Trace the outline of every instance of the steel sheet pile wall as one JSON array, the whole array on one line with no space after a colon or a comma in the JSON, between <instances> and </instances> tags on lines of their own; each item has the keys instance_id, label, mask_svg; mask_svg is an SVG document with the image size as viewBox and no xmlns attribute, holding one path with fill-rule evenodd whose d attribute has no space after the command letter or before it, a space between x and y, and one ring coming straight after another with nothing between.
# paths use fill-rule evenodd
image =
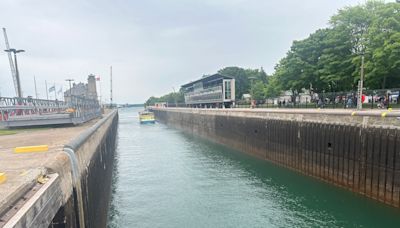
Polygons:
<instances>
[{"instance_id":1,"label":"steel sheet pile wall","mask_svg":"<svg viewBox=\"0 0 400 228\"><path fill-rule=\"evenodd\" d=\"M396 207L400 207L400 128L377 126L371 126L363 124L329 123L321 121L301 121L293 119L289 120L268 118L258 118L242 116L236 116L225 113L218 115L212 115L201 112L190 112L168 111L168 109L154 109L157 120L172 126L253 155L292 169L302 173L351 190Z\"/></svg>"}]
</instances>

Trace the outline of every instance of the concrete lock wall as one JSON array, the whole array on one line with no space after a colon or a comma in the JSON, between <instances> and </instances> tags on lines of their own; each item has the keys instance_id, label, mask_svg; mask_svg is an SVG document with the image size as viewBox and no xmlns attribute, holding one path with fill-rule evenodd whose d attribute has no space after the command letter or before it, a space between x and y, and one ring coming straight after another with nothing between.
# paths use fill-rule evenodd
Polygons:
<instances>
[{"instance_id":1,"label":"concrete lock wall","mask_svg":"<svg viewBox=\"0 0 400 228\"><path fill-rule=\"evenodd\" d=\"M328 114L313 112L300 113L279 111L273 112L235 110L168 109L154 109L157 120L166 124L182 130L228 146L305 174L342 187L396 207L400 207L400 120L395 117L353 116L342 113Z\"/></svg>"},{"instance_id":2,"label":"concrete lock wall","mask_svg":"<svg viewBox=\"0 0 400 228\"><path fill-rule=\"evenodd\" d=\"M68 158L72 161L70 165L72 179L72 183L66 183L63 189L64 195L64 203L57 213L49 227L106 227L108 210L111 191L111 183L118 122L118 112L114 110L95 125L66 145L63 151L69 151L74 154Z\"/></svg>"}]
</instances>

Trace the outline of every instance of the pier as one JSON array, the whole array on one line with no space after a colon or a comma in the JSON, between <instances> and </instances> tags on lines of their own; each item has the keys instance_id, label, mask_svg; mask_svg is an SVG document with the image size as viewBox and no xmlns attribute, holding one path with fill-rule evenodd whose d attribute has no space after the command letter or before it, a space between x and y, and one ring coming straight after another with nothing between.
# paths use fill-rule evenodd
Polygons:
<instances>
[{"instance_id":1,"label":"pier","mask_svg":"<svg viewBox=\"0 0 400 228\"><path fill-rule=\"evenodd\" d=\"M2 136L0 140L0 172L3 176L0 186L0 227L104 227L106 224L109 199L115 142L118 120L118 110L106 110L105 114L91 117L78 126L60 126L55 128L33 129L19 129L17 134ZM81 119L89 116L82 115Z\"/></svg>"}]
</instances>

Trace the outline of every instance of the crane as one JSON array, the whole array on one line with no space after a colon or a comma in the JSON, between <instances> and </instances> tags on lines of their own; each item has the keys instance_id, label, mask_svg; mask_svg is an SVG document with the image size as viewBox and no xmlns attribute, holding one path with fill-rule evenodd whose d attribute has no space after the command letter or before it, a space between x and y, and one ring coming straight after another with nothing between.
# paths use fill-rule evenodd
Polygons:
<instances>
[{"instance_id":1,"label":"crane","mask_svg":"<svg viewBox=\"0 0 400 228\"><path fill-rule=\"evenodd\" d=\"M11 52L9 51L7 51L8 55L11 72L14 84L14 86L17 97L22 97L21 91L20 87L21 88L19 80L15 66L13 61ZM11 50L10 47L8 40L7 34L6 32L6 28L3 28L3 32L5 41L6 49L7 50Z\"/></svg>"}]
</instances>

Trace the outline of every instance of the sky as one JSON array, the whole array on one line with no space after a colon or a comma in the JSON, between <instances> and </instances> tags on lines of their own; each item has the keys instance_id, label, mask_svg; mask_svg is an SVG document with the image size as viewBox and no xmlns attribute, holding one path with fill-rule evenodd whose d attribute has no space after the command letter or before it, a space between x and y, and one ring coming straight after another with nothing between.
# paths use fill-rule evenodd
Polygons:
<instances>
[{"instance_id":1,"label":"sky","mask_svg":"<svg viewBox=\"0 0 400 228\"><path fill-rule=\"evenodd\" d=\"M329 18L341 8L361 3L365 0L180 0L39 0L0 0L0 27L6 27L11 47L27 51L18 55L18 63L24 96L35 96L34 83L34 75L36 79L39 98L46 98L45 80L51 86L55 84L57 89L68 89L68 84L65 79L71 78L78 82L85 82L89 74L94 74L100 78L102 102L108 102L110 97L110 65L113 69L113 101L119 103L143 103L151 96L159 96L179 89L181 85L199 78L203 75L215 73L221 68L229 66L238 66L246 68L263 68L269 74L273 73L274 67L289 49L293 40L303 39L316 30L328 26ZM6 52L0 52L0 96L14 97L15 93L8 58ZM1 33L0 40L0 49L5 49L4 39ZM50 98L54 98L54 94L50 92Z\"/></svg>"}]
</instances>

